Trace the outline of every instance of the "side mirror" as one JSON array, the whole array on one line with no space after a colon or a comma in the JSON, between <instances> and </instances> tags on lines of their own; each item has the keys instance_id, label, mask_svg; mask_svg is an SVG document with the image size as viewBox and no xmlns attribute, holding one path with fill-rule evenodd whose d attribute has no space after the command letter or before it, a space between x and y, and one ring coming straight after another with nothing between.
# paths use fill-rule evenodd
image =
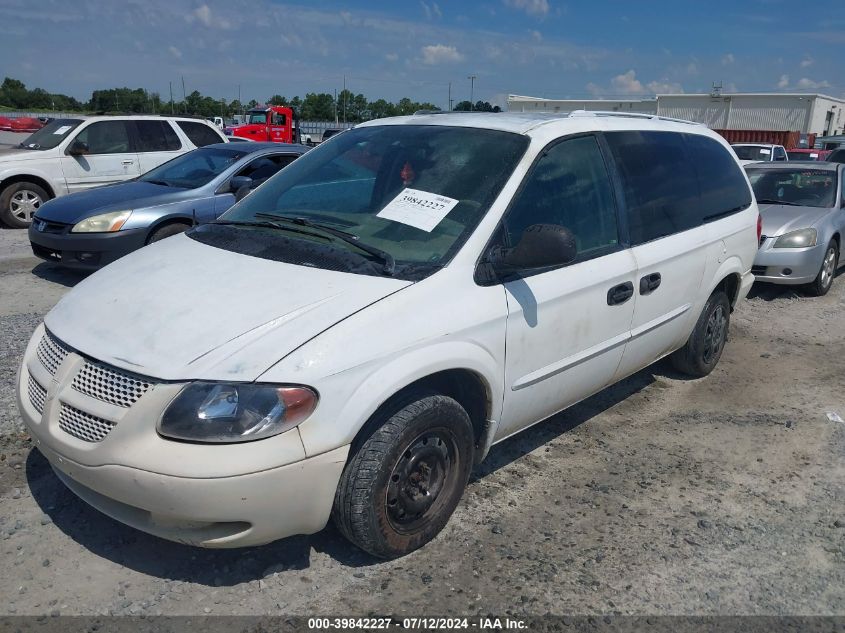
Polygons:
<instances>
[{"instance_id":1,"label":"side mirror","mask_svg":"<svg viewBox=\"0 0 845 633\"><path fill-rule=\"evenodd\" d=\"M235 176L230 179L229 186L229 192L236 193L240 189L244 187L250 187L253 183L252 177L244 176Z\"/></svg>"},{"instance_id":2,"label":"side mirror","mask_svg":"<svg viewBox=\"0 0 845 633\"><path fill-rule=\"evenodd\" d=\"M536 224L528 227L524 232L518 244L513 248L503 252L500 258L492 263L497 272L504 274L512 272L566 265L574 261L577 256L576 238L569 229L563 226L550 224Z\"/></svg>"},{"instance_id":3,"label":"side mirror","mask_svg":"<svg viewBox=\"0 0 845 633\"><path fill-rule=\"evenodd\" d=\"M67 154L73 156L77 156L84 155L89 153L89 148L88 144L84 142L79 140L75 140L70 145L67 150Z\"/></svg>"}]
</instances>

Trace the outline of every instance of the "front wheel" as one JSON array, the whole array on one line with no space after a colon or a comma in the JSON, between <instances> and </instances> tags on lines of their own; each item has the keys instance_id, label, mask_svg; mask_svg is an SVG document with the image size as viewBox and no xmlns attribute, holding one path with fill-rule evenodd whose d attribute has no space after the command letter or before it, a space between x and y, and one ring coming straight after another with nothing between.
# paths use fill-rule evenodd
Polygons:
<instances>
[{"instance_id":1,"label":"front wheel","mask_svg":"<svg viewBox=\"0 0 845 633\"><path fill-rule=\"evenodd\" d=\"M0 220L11 228L26 228L30 225L35 214L42 203L50 199L49 195L41 186L28 182L16 182L6 187L0 195Z\"/></svg>"},{"instance_id":2,"label":"front wheel","mask_svg":"<svg viewBox=\"0 0 845 633\"><path fill-rule=\"evenodd\" d=\"M692 333L684 346L672 354L670 358L675 369L690 376L701 377L708 375L716 366L720 358L727 340L730 318L730 303L726 294L720 290L716 290L708 299Z\"/></svg>"},{"instance_id":3,"label":"front wheel","mask_svg":"<svg viewBox=\"0 0 845 633\"><path fill-rule=\"evenodd\" d=\"M363 550L382 558L392 558L404 555L426 544L442 530L458 504L467 483L473 462L474 437L472 424L466 411L453 398L433 393L420 392L402 400L373 421L377 428L354 452L343 473L335 496L333 518L340 531Z\"/></svg>"},{"instance_id":4,"label":"front wheel","mask_svg":"<svg viewBox=\"0 0 845 633\"><path fill-rule=\"evenodd\" d=\"M832 285L838 264L839 253L836 241L831 241L826 250L822 264L816 278L808 287L808 291L815 296L822 296L828 293Z\"/></svg>"},{"instance_id":5,"label":"front wheel","mask_svg":"<svg viewBox=\"0 0 845 633\"><path fill-rule=\"evenodd\" d=\"M148 238L148 243L153 243L174 235L181 233L187 230L191 226L181 223L172 223L156 229Z\"/></svg>"}]
</instances>

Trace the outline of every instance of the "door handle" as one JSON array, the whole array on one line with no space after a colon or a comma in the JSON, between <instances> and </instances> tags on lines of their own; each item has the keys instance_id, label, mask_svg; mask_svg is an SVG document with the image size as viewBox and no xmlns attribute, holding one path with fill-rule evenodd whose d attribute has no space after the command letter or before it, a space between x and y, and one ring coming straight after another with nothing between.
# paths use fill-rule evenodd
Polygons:
<instances>
[{"instance_id":1,"label":"door handle","mask_svg":"<svg viewBox=\"0 0 845 633\"><path fill-rule=\"evenodd\" d=\"M134 164L134 161L130 159L131 160L123 160L122 163L124 165L130 165Z\"/></svg>"},{"instance_id":2,"label":"door handle","mask_svg":"<svg viewBox=\"0 0 845 633\"><path fill-rule=\"evenodd\" d=\"M661 273L652 273L640 279L639 291L641 295L645 295L649 294L659 287L661 283Z\"/></svg>"},{"instance_id":3,"label":"door handle","mask_svg":"<svg viewBox=\"0 0 845 633\"><path fill-rule=\"evenodd\" d=\"M607 292L607 304L611 306L614 305L618 305L624 303L634 295L634 287L632 282L626 282L613 287Z\"/></svg>"}]
</instances>

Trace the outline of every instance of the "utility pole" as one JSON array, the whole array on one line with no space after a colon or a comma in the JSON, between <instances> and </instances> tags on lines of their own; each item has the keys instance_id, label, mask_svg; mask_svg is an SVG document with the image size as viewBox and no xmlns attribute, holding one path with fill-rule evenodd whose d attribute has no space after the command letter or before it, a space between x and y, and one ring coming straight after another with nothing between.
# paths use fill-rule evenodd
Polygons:
<instances>
[{"instance_id":1,"label":"utility pole","mask_svg":"<svg viewBox=\"0 0 845 633\"><path fill-rule=\"evenodd\" d=\"M343 79L343 100L344 98L343 107L343 119L345 125L347 121L346 114L346 99L347 95L346 90L346 79L344 74Z\"/></svg>"},{"instance_id":2,"label":"utility pole","mask_svg":"<svg viewBox=\"0 0 845 633\"><path fill-rule=\"evenodd\" d=\"M172 81L170 81L169 84L170 95L171 115L175 114L174 109L173 93L172 88Z\"/></svg>"},{"instance_id":3,"label":"utility pole","mask_svg":"<svg viewBox=\"0 0 845 633\"><path fill-rule=\"evenodd\" d=\"M474 81L477 77L477 76L473 74L474 75L469 75L468 77L471 81L470 105L470 111L474 110L473 109L473 103L474 85Z\"/></svg>"},{"instance_id":4,"label":"utility pole","mask_svg":"<svg viewBox=\"0 0 845 633\"><path fill-rule=\"evenodd\" d=\"M187 108L186 93L185 86L184 77L183 74L181 78L183 90L183 109L185 114L187 114Z\"/></svg>"},{"instance_id":5,"label":"utility pole","mask_svg":"<svg viewBox=\"0 0 845 633\"><path fill-rule=\"evenodd\" d=\"M337 91L338 90L334 89L334 104L335 122L336 126L338 123L338 117L337 96Z\"/></svg>"},{"instance_id":6,"label":"utility pole","mask_svg":"<svg viewBox=\"0 0 845 633\"><path fill-rule=\"evenodd\" d=\"M451 88L451 82L449 82L448 87L448 111L452 111L452 107Z\"/></svg>"}]
</instances>

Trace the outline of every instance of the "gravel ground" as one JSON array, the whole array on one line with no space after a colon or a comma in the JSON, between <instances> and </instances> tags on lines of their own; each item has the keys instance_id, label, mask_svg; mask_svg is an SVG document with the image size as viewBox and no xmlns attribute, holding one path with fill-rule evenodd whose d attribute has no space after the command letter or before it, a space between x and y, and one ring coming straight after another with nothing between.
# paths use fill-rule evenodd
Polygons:
<instances>
[{"instance_id":1,"label":"gravel ground","mask_svg":"<svg viewBox=\"0 0 845 633\"><path fill-rule=\"evenodd\" d=\"M77 499L62 486L22 431L13 395L14 376L25 343L46 310L80 278L43 264L14 258L0 265L0 551L0 614L315 614L360 615L375 612L403 615L512 614L690 614L845 615L845 424L828 419L828 411L845 417L845 274L827 297L815 299L776 286L757 289L733 316L730 342L717 370L705 380L686 380L660 363L496 447L475 473L460 507L440 537L417 553L391 563L374 560L347 544L331 526L318 535L292 538L259 548L229 551L200 550L160 540L114 522ZM19 230L4 237L8 240L26 240Z\"/></svg>"}]
</instances>

